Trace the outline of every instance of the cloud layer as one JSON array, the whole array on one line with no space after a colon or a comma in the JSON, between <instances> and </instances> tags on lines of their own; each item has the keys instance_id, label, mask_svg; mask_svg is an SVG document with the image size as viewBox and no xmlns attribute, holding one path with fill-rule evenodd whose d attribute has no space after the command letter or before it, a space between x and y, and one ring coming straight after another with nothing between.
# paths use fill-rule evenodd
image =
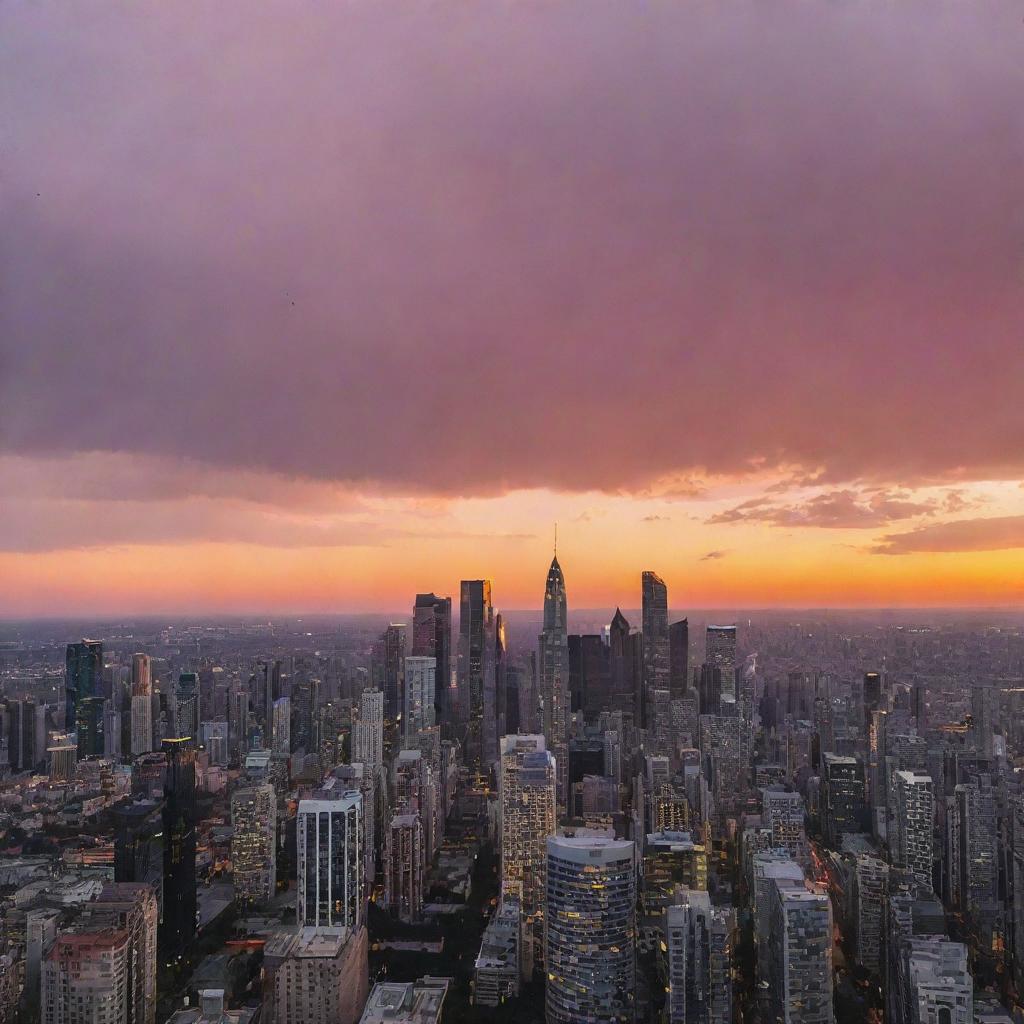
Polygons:
<instances>
[{"instance_id":1,"label":"cloud layer","mask_svg":"<svg viewBox=\"0 0 1024 1024\"><path fill-rule=\"evenodd\" d=\"M643 490L659 479L796 465L825 481L985 478L1024 471L1021 334L1024 317L1024 144L1019 6L1009 2L629 4L576 0L548 4L458 3L310 4L298 18L291 2L217 5L6 5L0 13L6 135L0 358L0 449L27 454L110 451L430 494L485 494L525 486ZM903 512L835 502L800 514L895 521Z\"/></svg>"}]
</instances>

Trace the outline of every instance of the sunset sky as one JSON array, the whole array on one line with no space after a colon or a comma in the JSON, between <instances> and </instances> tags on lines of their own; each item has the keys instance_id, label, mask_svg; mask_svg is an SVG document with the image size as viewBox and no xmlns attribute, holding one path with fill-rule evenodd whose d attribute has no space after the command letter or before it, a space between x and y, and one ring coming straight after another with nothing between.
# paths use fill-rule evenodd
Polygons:
<instances>
[{"instance_id":1,"label":"sunset sky","mask_svg":"<svg viewBox=\"0 0 1024 1024\"><path fill-rule=\"evenodd\" d=\"M1024 598L1024 25L1017 1L656 0L336 0L320 3L220 0L208 3L4 3L0 22L0 616L140 612L403 611L417 590L456 594L459 578L490 576L499 607L539 607L555 524L572 607L638 606L640 570L659 570L675 607L1018 605Z\"/></svg>"}]
</instances>

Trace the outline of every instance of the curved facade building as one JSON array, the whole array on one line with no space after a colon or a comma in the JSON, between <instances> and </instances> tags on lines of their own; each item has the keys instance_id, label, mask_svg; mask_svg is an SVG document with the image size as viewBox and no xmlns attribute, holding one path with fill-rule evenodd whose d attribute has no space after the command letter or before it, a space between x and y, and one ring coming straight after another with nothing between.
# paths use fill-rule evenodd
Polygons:
<instances>
[{"instance_id":1,"label":"curved facade building","mask_svg":"<svg viewBox=\"0 0 1024 1024\"><path fill-rule=\"evenodd\" d=\"M635 1018L635 921L636 887L635 850L633 841L594 837L573 838L557 836L547 839L547 871L545 928L546 1016L547 1024L632 1024Z\"/></svg>"}]
</instances>

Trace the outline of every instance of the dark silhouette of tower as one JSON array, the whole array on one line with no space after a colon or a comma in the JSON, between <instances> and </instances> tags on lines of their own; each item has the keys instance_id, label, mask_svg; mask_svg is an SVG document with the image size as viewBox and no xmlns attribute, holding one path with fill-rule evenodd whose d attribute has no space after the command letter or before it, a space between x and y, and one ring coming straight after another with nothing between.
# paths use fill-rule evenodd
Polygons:
<instances>
[{"instance_id":1,"label":"dark silhouette of tower","mask_svg":"<svg viewBox=\"0 0 1024 1024\"><path fill-rule=\"evenodd\" d=\"M162 750L167 760L164 791L163 819L164 843L164 913L159 935L160 955L165 961L180 954L193 937L196 929L196 837L195 748L188 738L176 738L163 740Z\"/></svg>"}]
</instances>

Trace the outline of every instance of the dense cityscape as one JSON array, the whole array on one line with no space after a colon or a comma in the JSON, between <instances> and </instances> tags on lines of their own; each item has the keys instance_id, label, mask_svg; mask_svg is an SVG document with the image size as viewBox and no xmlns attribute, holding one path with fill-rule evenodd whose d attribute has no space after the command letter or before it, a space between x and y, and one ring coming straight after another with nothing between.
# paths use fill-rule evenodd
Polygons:
<instances>
[{"instance_id":1,"label":"dense cityscape","mask_svg":"<svg viewBox=\"0 0 1024 1024\"><path fill-rule=\"evenodd\" d=\"M1024 1024L1024 11L1017 0L0 0L0 1024Z\"/></svg>"},{"instance_id":2,"label":"dense cityscape","mask_svg":"<svg viewBox=\"0 0 1024 1024\"><path fill-rule=\"evenodd\" d=\"M16 623L3 627L0 766L0 1020L5 1024L433 1024L440 1021L854 1024L1000 1024L1011 1021L1024 985L1024 792L1021 787L1024 631L1009 614L762 613L727 622L670 615L667 586L655 571L642 572L639 614L571 612L566 578L556 555L544 581L542 615L499 612L490 580L462 580L458 600L420 592L405 618L104 624L101 638L67 640L72 623Z\"/></svg>"}]
</instances>

